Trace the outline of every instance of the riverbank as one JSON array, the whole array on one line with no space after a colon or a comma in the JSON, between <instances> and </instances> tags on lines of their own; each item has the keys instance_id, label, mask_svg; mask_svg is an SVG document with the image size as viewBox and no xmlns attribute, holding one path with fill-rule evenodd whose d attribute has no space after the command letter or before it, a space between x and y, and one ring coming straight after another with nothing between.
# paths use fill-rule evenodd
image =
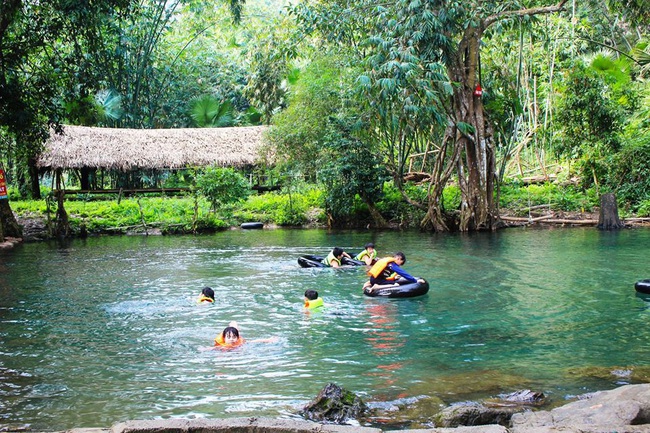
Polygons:
<instances>
[{"instance_id":1,"label":"riverbank","mask_svg":"<svg viewBox=\"0 0 650 433\"><path fill-rule=\"evenodd\" d=\"M595 227L598 222L598 214L593 212L553 212L542 215L532 215L528 217L522 217L514 216L512 212L505 212L501 217L505 227L522 227L526 226L537 227ZM51 238L46 218L34 215L22 215L16 217L18 223L23 229L23 238L7 238L4 243L0 243L0 249L10 248L21 242L34 242L46 240ZM123 227L123 231L111 230L86 231L83 235L110 235L119 234L142 235L162 235L162 231L154 226L143 225ZM650 218L622 218L621 220L627 228L650 227ZM315 227L328 228L323 225L317 226L312 223L308 227ZM266 224L264 228L272 228L276 225ZM228 229L239 229L239 226L232 226ZM79 237L78 233L73 237Z\"/></svg>"},{"instance_id":2,"label":"riverbank","mask_svg":"<svg viewBox=\"0 0 650 433\"><path fill-rule=\"evenodd\" d=\"M650 433L650 384L624 385L616 389L588 394L575 401L549 411L536 411L526 410L515 414L501 424L464 425L456 427L433 427L422 429L386 430L379 428L344 425L321 424L302 420L290 419L257 418L203 419L140 420L120 422L109 428L85 428L66 430L71 433L265 433L514 433Z\"/></svg>"}]
</instances>

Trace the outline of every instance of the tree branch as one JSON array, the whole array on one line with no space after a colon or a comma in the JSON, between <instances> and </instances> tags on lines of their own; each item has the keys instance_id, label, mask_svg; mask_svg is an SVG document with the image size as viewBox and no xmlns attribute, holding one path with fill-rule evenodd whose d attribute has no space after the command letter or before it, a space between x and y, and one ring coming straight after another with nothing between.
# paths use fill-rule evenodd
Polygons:
<instances>
[{"instance_id":1,"label":"tree branch","mask_svg":"<svg viewBox=\"0 0 650 433\"><path fill-rule=\"evenodd\" d=\"M542 14L549 14L561 11L568 0L560 0L556 5L550 6L516 10L505 11L489 16L483 21L484 29L498 21L504 19L511 17L518 17Z\"/></svg>"}]
</instances>

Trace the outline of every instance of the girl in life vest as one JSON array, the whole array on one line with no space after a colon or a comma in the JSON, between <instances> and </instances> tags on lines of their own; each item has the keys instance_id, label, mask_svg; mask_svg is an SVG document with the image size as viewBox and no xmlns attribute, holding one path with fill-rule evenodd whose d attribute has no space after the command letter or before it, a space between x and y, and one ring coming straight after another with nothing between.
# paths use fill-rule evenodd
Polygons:
<instances>
[{"instance_id":1,"label":"girl in life vest","mask_svg":"<svg viewBox=\"0 0 650 433\"><path fill-rule=\"evenodd\" d=\"M237 347L244 343L244 339L240 336L236 321L232 321L214 340L216 348L229 349Z\"/></svg>"},{"instance_id":2,"label":"girl in life vest","mask_svg":"<svg viewBox=\"0 0 650 433\"><path fill-rule=\"evenodd\" d=\"M266 343L278 341L278 337L273 337L265 339L244 340L239 331L237 321L231 321L227 327L214 339L214 345L211 349L229 350L241 346L245 341L251 343L262 342Z\"/></svg>"},{"instance_id":3,"label":"girl in life vest","mask_svg":"<svg viewBox=\"0 0 650 433\"><path fill-rule=\"evenodd\" d=\"M215 299L215 297L214 290L209 287L204 287L197 301L197 303L201 304L202 303L214 303Z\"/></svg>"},{"instance_id":4,"label":"girl in life vest","mask_svg":"<svg viewBox=\"0 0 650 433\"><path fill-rule=\"evenodd\" d=\"M323 300L319 296L317 291L313 290L306 290L304 294L305 299L304 304L305 308L309 310L313 310L318 309L324 306Z\"/></svg>"},{"instance_id":5,"label":"girl in life vest","mask_svg":"<svg viewBox=\"0 0 650 433\"><path fill-rule=\"evenodd\" d=\"M364 288L376 285L409 284L407 283L423 282L423 280L412 276L401 268L401 267L406 261L405 255L401 252L396 252L393 257L389 257L383 258L377 261L368 272L370 280L364 284Z\"/></svg>"}]
</instances>

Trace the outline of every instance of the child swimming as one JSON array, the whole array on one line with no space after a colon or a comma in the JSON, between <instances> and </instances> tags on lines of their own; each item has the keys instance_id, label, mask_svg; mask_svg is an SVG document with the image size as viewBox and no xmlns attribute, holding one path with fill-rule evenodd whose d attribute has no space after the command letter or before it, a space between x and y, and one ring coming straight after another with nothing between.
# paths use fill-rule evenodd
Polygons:
<instances>
[{"instance_id":1,"label":"child swimming","mask_svg":"<svg viewBox=\"0 0 650 433\"><path fill-rule=\"evenodd\" d=\"M203 288L201 293L197 301L198 304L206 302L209 303L214 303L215 301L215 294L213 289L207 286Z\"/></svg>"},{"instance_id":2,"label":"child swimming","mask_svg":"<svg viewBox=\"0 0 650 433\"><path fill-rule=\"evenodd\" d=\"M320 298L317 291L313 290L306 290L304 294L304 305L306 309L312 310L323 307L324 305L322 298Z\"/></svg>"},{"instance_id":3,"label":"child swimming","mask_svg":"<svg viewBox=\"0 0 650 433\"><path fill-rule=\"evenodd\" d=\"M227 327L214 339L214 346L208 349L215 349L228 350L233 349L242 345L246 342L252 343L261 342L276 342L279 337L272 337L265 339L246 340L241 336L238 325L236 321L231 321Z\"/></svg>"}]
</instances>

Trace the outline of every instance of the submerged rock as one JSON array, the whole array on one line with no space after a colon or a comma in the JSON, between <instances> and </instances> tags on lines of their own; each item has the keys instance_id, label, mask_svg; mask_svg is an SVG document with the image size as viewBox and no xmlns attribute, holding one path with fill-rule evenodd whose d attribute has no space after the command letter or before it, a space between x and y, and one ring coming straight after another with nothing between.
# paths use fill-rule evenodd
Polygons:
<instances>
[{"instance_id":1,"label":"submerged rock","mask_svg":"<svg viewBox=\"0 0 650 433\"><path fill-rule=\"evenodd\" d=\"M436 426L443 427L476 426L496 424L504 426L508 426L512 417L519 409L511 407L488 407L476 402L463 402L454 404L446 408L437 415L434 419Z\"/></svg>"},{"instance_id":2,"label":"submerged rock","mask_svg":"<svg viewBox=\"0 0 650 433\"><path fill-rule=\"evenodd\" d=\"M650 383L650 367L646 366L616 366L612 367L594 366L572 368L567 370L567 375L575 378L576 376L580 377L601 379L613 382L619 384L629 384Z\"/></svg>"},{"instance_id":3,"label":"submerged rock","mask_svg":"<svg viewBox=\"0 0 650 433\"><path fill-rule=\"evenodd\" d=\"M543 392L533 391L529 389L525 389L507 394L498 395L498 399L489 399L485 401L485 404L489 406L533 406L538 407L544 405L546 402L546 397Z\"/></svg>"},{"instance_id":4,"label":"submerged rock","mask_svg":"<svg viewBox=\"0 0 650 433\"><path fill-rule=\"evenodd\" d=\"M300 413L305 418L312 421L325 422L340 424L344 424L349 420L355 420L361 416L367 409L366 404L355 394L333 383L328 383L320 392L317 397L305 406Z\"/></svg>"}]
</instances>

